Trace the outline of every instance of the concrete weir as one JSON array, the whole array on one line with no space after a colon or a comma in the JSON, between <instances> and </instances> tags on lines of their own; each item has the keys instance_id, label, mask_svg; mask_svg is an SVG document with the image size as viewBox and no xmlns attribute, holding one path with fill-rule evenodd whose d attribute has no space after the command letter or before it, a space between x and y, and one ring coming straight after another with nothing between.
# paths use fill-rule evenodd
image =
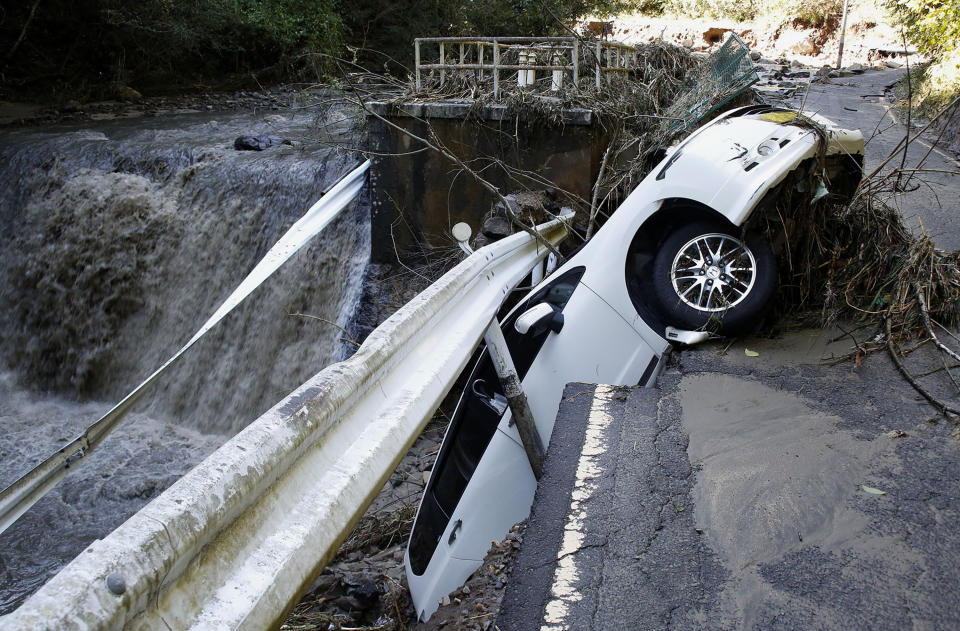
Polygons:
<instances>
[{"instance_id":1,"label":"concrete weir","mask_svg":"<svg viewBox=\"0 0 960 631\"><path fill-rule=\"evenodd\" d=\"M559 119L535 116L533 107L518 114L506 105L480 105L472 100L446 100L421 103L398 103L376 102L368 104L371 150L380 155L372 159L372 257L375 262L396 262L398 256L409 260L431 249L455 246L449 230L456 222L464 221L476 229L496 201L495 196L449 160L411 137L428 138L434 133L439 142L505 194L526 188L543 189L545 185L516 171L529 171L535 178L558 183L565 193L589 200L606 142L606 132L600 127L596 113L588 108L561 109ZM493 166L496 159L515 170L509 173L501 166Z\"/></svg>"}]
</instances>

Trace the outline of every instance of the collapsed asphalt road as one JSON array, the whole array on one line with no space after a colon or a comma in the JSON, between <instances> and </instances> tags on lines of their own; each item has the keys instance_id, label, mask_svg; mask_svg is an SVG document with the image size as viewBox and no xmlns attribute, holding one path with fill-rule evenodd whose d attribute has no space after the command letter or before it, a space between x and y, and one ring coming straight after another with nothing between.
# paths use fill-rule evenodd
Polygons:
<instances>
[{"instance_id":1,"label":"collapsed asphalt road","mask_svg":"<svg viewBox=\"0 0 960 631\"><path fill-rule=\"evenodd\" d=\"M827 367L820 358L846 352L850 341L828 344L825 331L799 331L775 340L750 340L748 346L759 355L746 356L744 344L710 344L683 353L661 382L662 392L573 384L567 388L538 496L497 624L500 629L860 629L943 629L960 627L960 603L951 593L960 576L960 448L954 425L938 418L897 373L885 355L872 355L857 367L850 361ZM921 350L911 356L914 368L935 360Z\"/></svg>"}]
</instances>

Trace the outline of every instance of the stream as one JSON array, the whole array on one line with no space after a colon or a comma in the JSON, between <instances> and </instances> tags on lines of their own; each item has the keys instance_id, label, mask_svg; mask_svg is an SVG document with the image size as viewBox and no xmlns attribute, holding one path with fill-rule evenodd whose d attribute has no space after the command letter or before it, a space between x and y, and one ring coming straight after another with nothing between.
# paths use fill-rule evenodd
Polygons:
<instances>
[{"instance_id":1,"label":"stream","mask_svg":"<svg viewBox=\"0 0 960 631\"><path fill-rule=\"evenodd\" d=\"M333 146L359 146L363 140L346 105L268 113L201 113L2 132L0 158L0 340L0 486L5 487L81 432L180 348L296 219L357 162L356 154ZM364 194L201 341L147 395L104 445L0 537L0 615L11 611L95 539L105 536L226 440L319 370L348 356L353 347L344 341L357 313L370 252L369 204ZM234 150L235 137L262 134L280 135L294 142L260 152Z\"/></svg>"}]
</instances>

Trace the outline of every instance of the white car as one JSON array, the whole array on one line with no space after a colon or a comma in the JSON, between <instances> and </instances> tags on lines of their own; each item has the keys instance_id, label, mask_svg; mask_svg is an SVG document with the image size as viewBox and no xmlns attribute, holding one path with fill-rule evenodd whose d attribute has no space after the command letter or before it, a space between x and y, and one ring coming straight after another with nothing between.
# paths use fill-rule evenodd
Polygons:
<instances>
[{"instance_id":1,"label":"white car","mask_svg":"<svg viewBox=\"0 0 960 631\"><path fill-rule=\"evenodd\" d=\"M733 332L755 324L776 287L775 257L764 241L743 228L767 192L795 172L804 176L786 183L813 182L848 194L862 175L863 139L861 132L844 130L825 119L815 116L816 127L793 111L752 105L729 112L706 125L671 150L584 247L532 290L502 321L502 329L544 445L548 445L564 384L575 382L653 386L672 343L697 343L712 331ZM405 557L408 583L419 618L428 619L442 598L461 585L479 567L493 540L502 540L513 524L527 517L537 485L490 357L485 350L472 371L448 428L416 517Z\"/></svg>"}]
</instances>

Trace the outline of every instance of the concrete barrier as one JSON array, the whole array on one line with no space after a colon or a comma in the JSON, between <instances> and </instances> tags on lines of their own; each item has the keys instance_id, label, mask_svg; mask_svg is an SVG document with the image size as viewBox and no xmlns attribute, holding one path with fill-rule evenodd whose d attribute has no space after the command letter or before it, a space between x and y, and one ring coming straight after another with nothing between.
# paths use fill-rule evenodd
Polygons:
<instances>
[{"instance_id":1,"label":"concrete barrier","mask_svg":"<svg viewBox=\"0 0 960 631\"><path fill-rule=\"evenodd\" d=\"M547 252L523 232L476 251L377 328L351 359L328 367L268 411L103 540L96 541L0 624L8 629L265 629L279 625L319 571L324 567L409 448L469 358L505 296ZM556 244L567 234L562 220L541 225L543 235Z\"/></svg>"}]
</instances>

